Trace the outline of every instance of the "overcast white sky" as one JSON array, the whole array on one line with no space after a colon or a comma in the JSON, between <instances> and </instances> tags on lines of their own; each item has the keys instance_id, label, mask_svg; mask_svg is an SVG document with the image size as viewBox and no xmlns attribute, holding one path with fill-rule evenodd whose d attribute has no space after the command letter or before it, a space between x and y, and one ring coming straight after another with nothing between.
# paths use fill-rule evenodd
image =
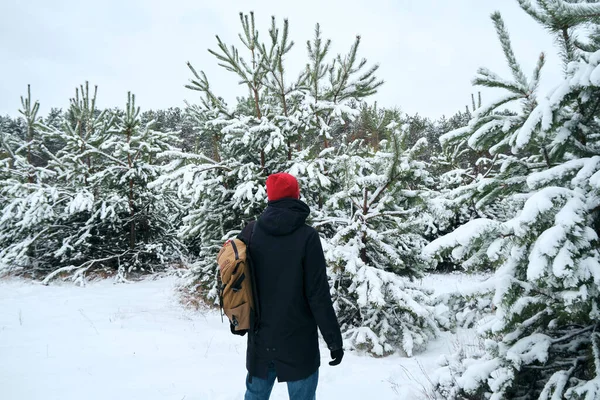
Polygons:
<instances>
[{"instance_id":1,"label":"overcast white sky","mask_svg":"<svg viewBox=\"0 0 600 400\"><path fill-rule=\"evenodd\" d=\"M233 75L221 69L207 49L216 47L215 33L228 43L238 43L239 22L238 11L255 11L259 29L266 36L271 14L280 19L289 18L291 38L297 43L289 58L289 71L299 71L306 63L306 40L312 38L315 23L320 22L324 36L332 39L332 53L346 52L357 34L363 36L360 53L372 63L380 63L379 76L387 82L373 99L386 106L397 106L406 112L435 117L452 114L470 102L470 94L475 91L470 83L478 67L485 66L507 77L509 73L489 15L494 10L501 11L511 35L516 54L526 72L530 74L541 50L548 56L541 88L547 88L561 75L561 69L551 37L519 8L515 0L301 0L256 1L242 0L95 0L2 0L0 6L0 114L16 115L28 83L32 85L33 96L40 101L43 114L53 107L66 108L76 86L86 81L99 85L99 107L125 106L127 90L134 92L142 109L183 106L183 100L196 101L198 94L183 88L191 76L185 61L206 72L216 92L230 102L244 92ZM484 93L484 102L490 99L494 94Z\"/></svg>"}]
</instances>

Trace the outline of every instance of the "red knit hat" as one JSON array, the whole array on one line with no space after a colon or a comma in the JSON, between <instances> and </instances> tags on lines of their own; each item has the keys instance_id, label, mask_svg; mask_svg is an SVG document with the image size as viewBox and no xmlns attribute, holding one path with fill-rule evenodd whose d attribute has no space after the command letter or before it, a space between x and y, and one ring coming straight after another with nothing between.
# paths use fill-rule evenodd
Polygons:
<instances>
[{"instance_id":1,"label":"red knit hat","mask_svg":"<svg viewBox=\"0 0 600 400\"><path fill-rule=\"evenodd\" d=\"M278 173L269 175L266 181L267 195L269 201L273 201L285 198L292 198L299 199L300 195L299 185L295 177L287 173Z\"/></svg>"}]
</instances>

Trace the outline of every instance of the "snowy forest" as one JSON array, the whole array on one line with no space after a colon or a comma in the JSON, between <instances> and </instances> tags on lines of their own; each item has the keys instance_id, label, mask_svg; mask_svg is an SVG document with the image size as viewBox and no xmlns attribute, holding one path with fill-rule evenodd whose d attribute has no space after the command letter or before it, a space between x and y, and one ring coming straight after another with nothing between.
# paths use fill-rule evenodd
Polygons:
<instances>
[{"instance_id":1,"label":"snowy forest","mask_svg":"<svg viewBox=\"0 0 600 400\"><path fill-rule=\"evenodd\" d=\"M553 36L564 74L547 93L538 89L547 57L539 53L534 71L524 71L513 51L510 34L500 13L490 15L499 42L488 44L503 53L512 74L502 77L484 66L474 72L472 98L456 100L456 114L432 119L381 106L370 99L384 83L378 76L378 63L361 57L360 35L344 54L331 54L327 26L316 25L313 38L293 38L293 20L273 18L270 26L256 26L253 12L239 14L239 43L224 43L218 36L209 53L248 93L229 105L212 87L209 75L188 62L187 88L197 94L197 102L162 110L139 110L134 93L123 93L123 107L98 109L103 89L85 81L74 91L67 110L55 108L41 116L34 86L25 88L17 115L0 117L0 275L24 277L49 285L67 280L83 286L98 278L127 283L153 273L174 273L182 279L178 289L187 305L202 303L218 306L216 256L224 241L237 235L247 222L256 219L267 204L265 181L269 173L288 172L298 178L303 201L311 208L309 223L319 231L326 258L332 297L347 348L377 358L399 353L408 358L422 352L440 333L475 327L479 340L475 349L458 346L453 354L444 354L431 378L430 399L600 399L600 77L600 3L593 0L518 0L521 9ZM440 295L415 283L429 272L485 273L490 278L468 290ZM298 77L288 73L287 57L291 51L305 53L305 67ZM480 96L481 87L496 89L494 97Z\"/></svg>"}]
</instances>

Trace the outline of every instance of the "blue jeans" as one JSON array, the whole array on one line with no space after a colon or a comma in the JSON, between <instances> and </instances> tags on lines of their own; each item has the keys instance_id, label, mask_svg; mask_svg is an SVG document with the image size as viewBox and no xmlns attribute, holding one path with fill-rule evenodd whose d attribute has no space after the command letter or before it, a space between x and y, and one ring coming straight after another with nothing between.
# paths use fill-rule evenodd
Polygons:
<instances>
[{"instance_id":1,"label":"blue jeans","mask_svg":"<svg viewBox=\"0 0 600 400\"><path fill-rule=\"evenodd\" d=\"M270 364L268 371L267 380L252 376L251 383L249 374L246 380L246 391L244 400L268 400L270 396L276 377L276 372L273 364ZM316 390L318 382L318 370L314 373L303 380L287 382L288 392L290 400L316 400Z\"/></svg>"}]
</instances>

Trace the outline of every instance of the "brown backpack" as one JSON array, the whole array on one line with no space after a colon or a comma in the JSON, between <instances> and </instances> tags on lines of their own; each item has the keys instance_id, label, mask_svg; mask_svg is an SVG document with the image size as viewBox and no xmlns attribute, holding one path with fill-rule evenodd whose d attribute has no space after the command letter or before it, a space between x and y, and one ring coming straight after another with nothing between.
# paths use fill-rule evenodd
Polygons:
<instances>
[{"instance_id":1,"label":"brown backpack","mask_svg":"<svg viewBox=\"0 0 600 400\"><path fill-rule=\"evenodd\" d=\"M231 324L232 333L243 334L249 330L252 324L257 319L257 303L254 290L255 290L254 279L251 269L251 261L247 245L243 240L236 238L227 241L220 250L217 257L220 273L219 289L221 310L226 314ZM254 226L251 227L253 233Z\"/></svg>"}]
</instances>

